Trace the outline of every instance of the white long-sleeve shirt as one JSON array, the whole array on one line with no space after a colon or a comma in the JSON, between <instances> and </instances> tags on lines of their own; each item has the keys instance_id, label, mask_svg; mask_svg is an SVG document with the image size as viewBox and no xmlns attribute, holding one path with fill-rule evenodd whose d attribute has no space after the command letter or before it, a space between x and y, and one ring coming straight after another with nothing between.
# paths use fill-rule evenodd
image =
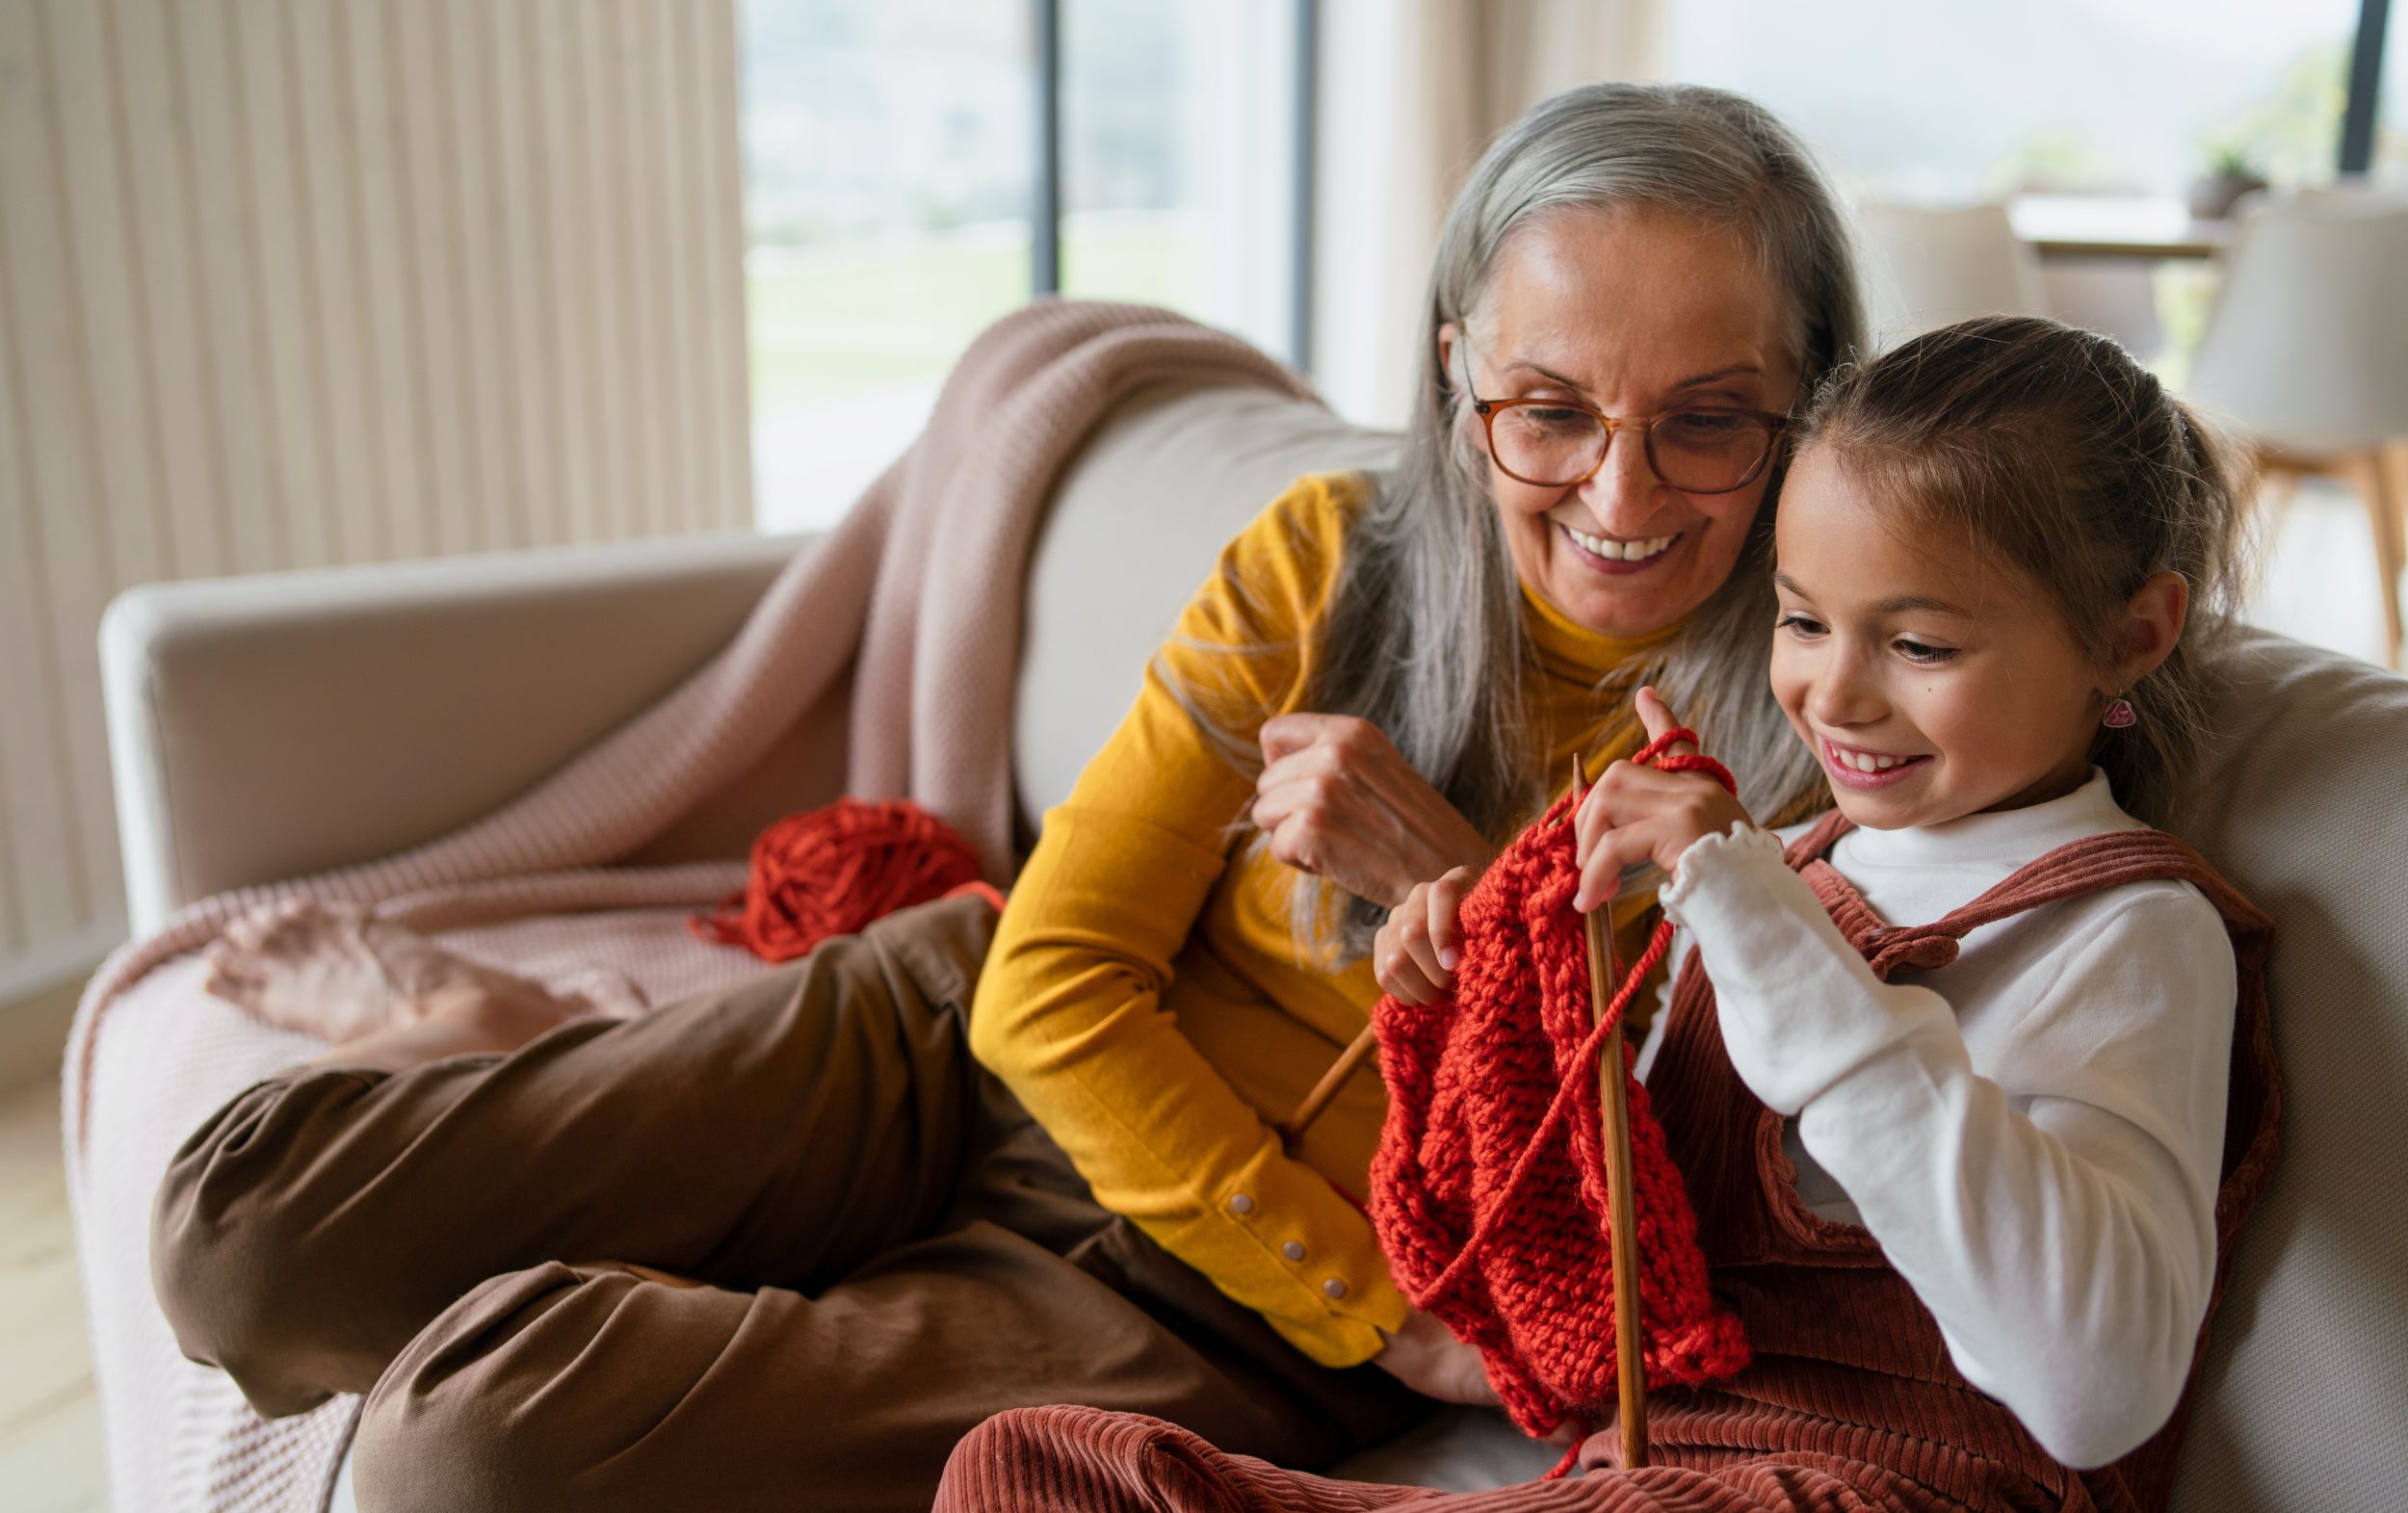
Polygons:
<instances>
[{"instance_id":1,"label":"white long-sleeve shirt","mask_svg":"<svg viewBox=\"0 0 2408 1513\"><path fill-rule=\"evenodd\" d=\"M2015 1413L2049 1453L2075 1469L2107 1464L2139 1446L2168 1419L2185 1383L2212 1281L2217 1191L2237 990L2232 946L2218 913L2193 886L2173 880L2133 883L2037 908L1969 932L1953 964L1885 985L1842 936L1770 833L1738 827L1689 848L1661 897L1679 932L1672 960L1695 948L1715 989L1722 1033L1735 1069L1761 1101L1783 1115L1801 1197L1823 1218L1864 1224L1937 1319L1958 1370ZM2085 836L2136 827L2096 771L2076 793L2040 804L1924 828L1850 831L1829 859L1891 926L1937 921L2053 848ZM1667 1016L1660 1015L1639 1068L1644 1076Z\"/></svg>"}]
</instances>

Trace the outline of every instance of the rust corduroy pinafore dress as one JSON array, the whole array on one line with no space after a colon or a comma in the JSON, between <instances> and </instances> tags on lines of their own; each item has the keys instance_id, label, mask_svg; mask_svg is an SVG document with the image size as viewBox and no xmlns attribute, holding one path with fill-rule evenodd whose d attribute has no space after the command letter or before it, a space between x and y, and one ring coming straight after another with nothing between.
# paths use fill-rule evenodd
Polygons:
<instances>
[{"instance_id":1,"label":"rust corduroy pinafore dress","mask_svg":"<svg viewBox=\"0 0 2408 1513\"><path fill-rule=\"evenodd\" d=\"M1924 1506L2153 1510L2164 1507L2199 1365L2171 1422L2140 1448L2107 1468L2077 1474L2053 1461L2006 1408L1975 1390L1952 1366L1936 1321L1864 1228L1822 1221L1803 1205L1782 1142L1784 1119L1759 1103L1739 1079L1724 1048L1711 983L1693 956L1678 980L1664 1038L1649 1080L1651 1096L1694 1202L1715 1287L1741 1316L1756 1361L1733 1382L1696 1394L1664 1395L1650 1403L1651 1453L1662 1460L1705 1466L1726 1455L1794 1449L1885 1467L1933 1495ZM2211 1318L2224 1287L2238 1232L2268 1181L2277 1140L2281 1101L2262 974L2274 926L2190 848L2156 829L2084 837L2035 859L1967 905L1926 926L1888 927L1826 857L1851 824L1835 810L1789 847L1788 858L1877 977L1948 965L1970 930L2044 904L2143 879L2176 878L2195 884L2224 918L2236 951L2238 996Z\"/></svg>"}]
</instances>

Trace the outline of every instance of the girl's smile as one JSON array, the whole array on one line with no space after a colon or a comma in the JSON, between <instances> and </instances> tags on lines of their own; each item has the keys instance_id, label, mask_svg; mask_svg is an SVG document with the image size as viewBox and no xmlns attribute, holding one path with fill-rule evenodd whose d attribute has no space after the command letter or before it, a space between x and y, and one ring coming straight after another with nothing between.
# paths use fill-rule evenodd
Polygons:
<instances>
[{"instance_id":1,"label":"girl's smile","mask_svg":"<svg viewBox=\"0 0 2408 1513\"><path fill-rule=\"evenodd\" d=\"M1905 755L1872 751L1863 747L1844 745L1826 736L1820 738L1819 753L1833 783L1861 792L1874 792L1903 782L1922 772L1930 761L1928 754Z\"/></svg>"}]
</instances>

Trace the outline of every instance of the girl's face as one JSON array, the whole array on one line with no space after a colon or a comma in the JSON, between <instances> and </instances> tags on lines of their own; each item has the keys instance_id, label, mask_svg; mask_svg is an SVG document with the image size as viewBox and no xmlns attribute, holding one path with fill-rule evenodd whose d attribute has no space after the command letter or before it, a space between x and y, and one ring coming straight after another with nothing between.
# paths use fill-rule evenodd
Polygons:
<instances>
[{"instance_id":1,"label":"girl's face","mask_svg":"<svg viewBox=\"0 0 2408 1513\"><path fill-rule=\"evenodd\" d=\"M1773 691L1793 727L1823 765L1841 811L1861 826L1887 829L1936 824L1978 812L2023 807L2069 793L2088 776L2090 743L2111 688L2068 634L2059 614L2024 574L1966 540L1909 539L1822 448L1813 447L1794 460L1784 486L1776 527L1780 613L1770 665Z\"/></svg>"},{"instance_id":2,"label":"girl's face","mask_svg":"<svg viewBox=\"0 0 2408 1513\"><path fill-rule=\"evenodd\" d=\"M1462 384L1468 356L1473 392L1484 400L1554 397L1577 399L1611 416L1636 418L1697 405L1786 412L1797 388L1788 300L1729 236L1667 213L1578 210L1543 216L1518 229L1498 255L1480 319L1467 331L1450 323L1440 333L1440 358L1451 384ZM1578 486L1542 487L1516 481L1490 462L1491 488L1519 580L1573 621L1604 635L1633 639L1668 628L1703 603L1729 576L1743 550L1772 468L1732 493L1689 494L1668 487L1649 467L1638 431L1616 432L1599 471ZM1484 451L1485 430L1467 404L1463 422Z\"/></svg>"}]
</instances>

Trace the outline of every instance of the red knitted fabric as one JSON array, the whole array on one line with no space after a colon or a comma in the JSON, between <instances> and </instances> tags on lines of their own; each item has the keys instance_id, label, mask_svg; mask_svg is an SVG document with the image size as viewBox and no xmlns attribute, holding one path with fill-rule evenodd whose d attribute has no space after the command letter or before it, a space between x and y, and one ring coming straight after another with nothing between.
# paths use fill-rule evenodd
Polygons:
<instances>
[{"instance_id":1,"label":"red knitted fabric","mask_svg":"<svg viewBox=\"0 0 2408 1513\"><path fill-rule=\"evenodd\" d=\"M966 840L943 822L909 800L862 801L844 797L827 806L784 817L755 839L746 889L690 922L697 937L745 947L767 961L782 962L800 957L828 936L856 932L890 912L940 897L980 877L978 858Z\"/></svg>"},{"instance_id":2,"label":"red knitted fabric","mask_svg":"<svg viewBox=\"0 0 2408 1513\"><path fill-rule=\"evenodd\" d=\"M1385 997L1373 1011L1391 1105L1372 1172L1371 1213L1401 1290L1484 1355L1488 1378L1518 1426L1538 1437L1569 1419L1590 1425L1617 1396L1612 1274L1597 1062L1605 1035L1670 942L1663 923L1593 1029L1582 917L1570 906L1579 882L1568 794L1505 849L1464 900L1454 996L1424 1008ZM1735 1374L1750 1358L1738 1319L1712 1299L1690 1203L1642 1085L1628 1080L1646 1375L1650 1386L1699 1383ZM1722 770L1705 758L1662 755L1678 731L1636 758L1668 769Z\"/></svg>"}]
</instances>

